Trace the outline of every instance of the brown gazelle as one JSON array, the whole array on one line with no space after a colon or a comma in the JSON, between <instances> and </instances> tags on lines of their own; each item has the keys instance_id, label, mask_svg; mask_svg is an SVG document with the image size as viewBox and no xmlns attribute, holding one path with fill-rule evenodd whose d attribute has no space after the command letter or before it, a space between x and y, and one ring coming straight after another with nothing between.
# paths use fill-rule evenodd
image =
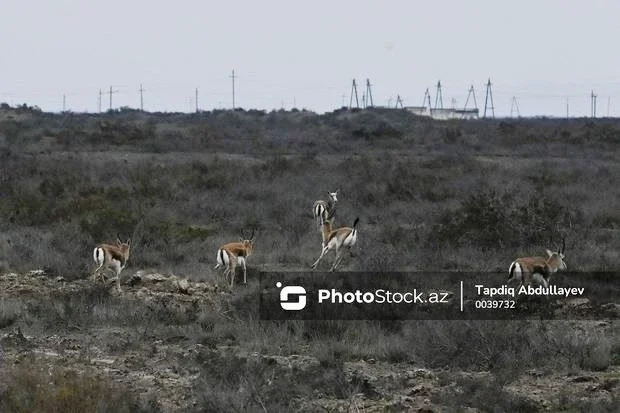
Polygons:
<instances>
[{"instance_id":1,"label":"brown gazelle","mask_svg":"<svg viewBox=\"0 0 620 413\"><path fill-rule=\"evenodd\" d=\"M230 276L230 288L233 288L236 270L236 266L239 264L242 266L244 278L244 284L247 284L247 278L246 259L252 254L255 237L254 229L248 239L241 237L240 241L226 244L219 248L217 254L217 264L214 269L217 269L222 266L225 266L224 275L225 278Z\"/></svg>"},{"instance_id":2,"label":"brown gazelle","mask_svg":"<svg viewBox=\"0 0 620 413\"><path fill-rule=\"evenodd\" d=\"M328 201L320 200L315 201L313 205L313 214L314 218L317 222L317 224L320 228L323 222L329 219L333 219L335 211L337 200L338 189L334 192L328 192L329 197Z\"/></svg>"},{"instance_id":3,"label":"brown gazelle","mask_svg":"<svg viewBox=\"0 0 620 413\"><path fill-rule=\"evenodd\" d=\"M98 272L102 280L104 276L99 272L102 270L113 269L116 275L116 282L118 291L121 292L120 277L120 273L125 267L129 258L130 246L130 239L123 243L118 236L116 245L105 244L101 244L96 247L93 252L93 258L98 267L93 274L93 280L96 280Z\"/></svg>"},{"instance_id":4,"label":"brown gazelle","mask_svg":"<svg viewBox=\"0 0 620 413\"><path fill-rule=\"evenodd\" d=\"M314 269L326 253L332 250L335 250L336 257L330 271L334 271L340 263L343 257L345 251L349 251L356 244L358 233L356 227L360 218L356 218L352 227L343 227L333 230L330 215L329 219L323 220L322 227L323 246L321 254L312 267Z\"/></svg>"},{"instance_id":5,"label":"brown gazelle","mask_svg":"<svg viewBox=\"0 0 620 413\"><path fill-rule=\"evenodd\" d=\"M520 285L530 284L533 279L542 283L544 287L548 287L550 276L558 271L568 269L564 260L565 240L563 237L561 246L556 253L546 249L547 257L527 257L519 258L512 262L509 269L509 273L508 286L516 281L520 281Z\"/></svg>"}]
</instances>

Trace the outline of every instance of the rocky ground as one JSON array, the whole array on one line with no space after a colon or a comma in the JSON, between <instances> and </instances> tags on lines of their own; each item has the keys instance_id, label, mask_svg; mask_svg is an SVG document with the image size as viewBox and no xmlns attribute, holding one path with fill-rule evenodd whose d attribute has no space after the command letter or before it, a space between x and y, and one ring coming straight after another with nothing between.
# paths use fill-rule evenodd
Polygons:
<instances>
[{"instance_id":1,"label":"rocky ground","mask_svg":"<svg viewBox=\"0 0 620 413\"><path fill-rule=\"evenodd\" d=\"M131 275L120 296L113 287L94 291L92 280L65 281L62 277L51 277L40 270L26 274L7 273L0 276L0 368L10 369L30 359L47 366L68 368L110 380L130 390L142 400L155 400L159 410L166 412L184 412L202 409L201 389L209 372L200 366L200 361L210 357L228 357L274 367L273 371L284 376L324 371L325 363L300 349L298 354L277 355L249 351L234 340L210 341L196 332L209 328L208 312L227 313L223 304L230 294L212 285L144 271ZM560 411L568 405L579 410L594 406L614 406L613 394L620 392L620 367L617 363L600 371L554 371L533 369L524 372L516 379L500 378L487 372L424 369L408 362L388 362L370 358L343 362L342 392L335 394L319 386L293 403L299 411L343 411L362 412L407 411L431 412L450 411ZM148 316L149 310L158 311L164 307L177 318L190 317L192 322L184 321L184 329L164 328L161 319ZM617 325L612 320L589 322L592 327L612 335ZM486 398L497 401L500 410L492 410Z\"/></svg>"}]
</instances>

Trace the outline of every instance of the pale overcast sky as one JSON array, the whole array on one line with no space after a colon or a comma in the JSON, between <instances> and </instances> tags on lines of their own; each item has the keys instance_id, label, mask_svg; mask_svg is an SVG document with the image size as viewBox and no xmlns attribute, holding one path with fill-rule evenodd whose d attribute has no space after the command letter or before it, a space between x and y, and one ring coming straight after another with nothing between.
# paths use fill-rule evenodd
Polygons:
<instances>
[{"instance_id":1,"label":"pale overcast sky","mask_svg":"<svg viewBox=\"0 0 620 413\"><path fill-rule=\"evenodd\" d=\"M597 115L620 116L620 56L616 44L620 36L620 0L492 0L324 1L264 0L260 1L60 0L2 0L0 15L0 103L36 105L47 111L61 111L64 93L68 110L93 112L98 110L98 91L114 86L113 105L140 108L139 84L144 85L144 109L151 111L194 111L194 89L199 88L199 108L207 110L232 107L231 70L236 69L236 106L251 109L305 108L321 113L348 104L352 78L357 79L360 97L364 93L366 79L370 78L375 106L393 104L398 93L408 106L420 106L427 86L435 103L435 84L441 79L444 107L463 107L470 85L474 85L478 107L484 107L486 80L491 77L496 116L510 116L512 96L516 97L521 115L565 116L567 98L571 116L590 115L590 91L597 93ZM103 109L109 106L108 95L103 95Z\"/></svg>"}]
</instances>

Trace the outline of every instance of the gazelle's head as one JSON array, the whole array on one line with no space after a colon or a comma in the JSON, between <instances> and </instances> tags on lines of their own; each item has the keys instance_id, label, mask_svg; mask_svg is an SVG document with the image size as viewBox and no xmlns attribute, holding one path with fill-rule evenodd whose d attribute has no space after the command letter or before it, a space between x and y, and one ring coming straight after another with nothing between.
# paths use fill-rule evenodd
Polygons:
<instances>
[{"instance_id":1,"label":"gazelle's head","mask_svg":"<svg viewBox=\"0 0 620 413\"><path fill-rule=\"evenodd\" d=\"M547 249L546 251L548 256L547 261L556 271L563 271L567 269L567 266L564 260L566 255L564 254L565 248L565 237L562 241L562 247L558 248L557 252L553 252Z\"/></svg>"},{"instance_id":2,"label":"gazelle's head","mask_svg":"<svg viewBox=\"0 0 620 413\"><path fill-rule=\"evenodd\" d=\"M249 237L245 237L243 234L241 238L240 237L240 241L246 249L247 251L247 256L251 255L253 249L255 238L255 230L251 230L253 231Z\"/></svg>"},{"instance_id":3,"label":"gazelle's head","mask_svg":"<svg viewBox=\"0 0 620 413\"><path fill-rule=\"evenodd\" d=\"M338 189L334 192L328 192L330 198L333 203L335 203L339 200L337 200L337 196L339 189Z\"/></svg>"},{"instance_id":4,"label":"gazelle's head","mask_svg":"<svg viewBox=\"0 0 620 413\"><path fill-rule=\"evenodd\" d=\"M127 257L129 256L130 247L130 243L131 239L129 237L126 242L122 242L120 236L117 236L117 240L116 241L117 245L123 254Z\"/></svg>"}]
</instances>

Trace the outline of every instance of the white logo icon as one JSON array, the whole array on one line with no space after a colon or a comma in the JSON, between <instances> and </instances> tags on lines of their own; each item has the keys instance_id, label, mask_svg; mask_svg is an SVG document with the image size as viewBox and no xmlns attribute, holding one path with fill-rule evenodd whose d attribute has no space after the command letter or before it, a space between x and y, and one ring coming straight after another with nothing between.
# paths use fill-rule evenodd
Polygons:
<instances>
[{"instance_id":1,"label":"white logo icon","mask_svg":"<svg viewBox=\"0 0 620 413\"><path fill-rule=\"evenodd\" d=\"M304 309L306 305L306 291L304 287L298 286L290 286L282 287L282 282L277 282L276 285L277 288L282 288L280 292L280 304L283 309L289 311L298 311ZM297 296L297 301L289 301L289 297L293 296Z\"/></svg>"}]
</instances>

